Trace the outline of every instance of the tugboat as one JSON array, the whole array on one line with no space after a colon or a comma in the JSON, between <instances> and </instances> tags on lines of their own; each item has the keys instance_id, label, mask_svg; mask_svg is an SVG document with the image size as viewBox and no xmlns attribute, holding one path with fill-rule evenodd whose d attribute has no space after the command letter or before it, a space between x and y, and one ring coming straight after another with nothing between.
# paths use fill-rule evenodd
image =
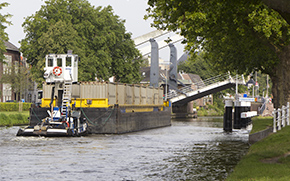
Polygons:
<instances>
[{"instance_id":1,"label":"tugboat","mask_svg":"<svg viewBox=\"0 0 290 181\"><path fill-rule=\"evenodd\" d=\"M81 111L75 108L75 105L71 104L71 89L73 83L77 83L78 75L77 65L78 63L78 55L73 55L71 51L69 51L68 54L50 54L46 56L46 65L45 69L44 77L49 84L53 84L51 95L50 110L47 110L47 117L41 120L37 124L33 126L29 126L19 129L16 136L79 136L86 135L88 125L85 118L81 118ZM54 102L54 98L58 99L55 95L55 89L57 89L57 94L59 97L58 101Z\"/></svg>"},{"instance_id":2,"label":"tugboat","mask_svg":"<svg viewBox=\"0 0 290 181\"><path fill-rule=\"evenodd\" d=\"M73 110L69 116L61 116L60 111L58 107L55 107L51 115L50 111L48 111L49 116L42 120L41 122L34 126L28 126L24 128L20 128L17 133L17 136L45 136L52 137L71 136L82 136L87 134L87 124L85 119L80 120L80 116L81 112Z\"/></svg>"}]
</instances>

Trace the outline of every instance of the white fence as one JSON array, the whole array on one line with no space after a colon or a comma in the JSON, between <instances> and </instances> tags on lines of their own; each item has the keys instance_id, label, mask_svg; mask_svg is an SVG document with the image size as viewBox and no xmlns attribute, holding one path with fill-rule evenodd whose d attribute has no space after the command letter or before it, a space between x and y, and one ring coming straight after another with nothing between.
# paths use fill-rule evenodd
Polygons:
<instances>
[{"instance_id":1,"label":"white fence","mask_svg":"<svg viewBox=\"0 0 290 181\"><path fill-rule=\"evenodd\" d=\"M289 121L289 103L288 101L287 106L282 106L282 108L274 109L273 114L273 132L277 132L277 130L281 130L282 127L286 127L285 126L290 124Z\"/></svg>"}]
</instances>

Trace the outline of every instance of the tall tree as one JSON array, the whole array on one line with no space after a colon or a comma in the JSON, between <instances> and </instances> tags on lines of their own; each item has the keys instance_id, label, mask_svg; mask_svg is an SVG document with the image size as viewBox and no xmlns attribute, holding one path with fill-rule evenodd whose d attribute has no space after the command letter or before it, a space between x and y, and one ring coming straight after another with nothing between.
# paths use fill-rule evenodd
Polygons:
<instances>
[{"instance_id":1,"label":"tall tree","mask_svg":"<svg viewBox=\"0 0 290 181\"><path fill-rule=\"evenodd\" d=\"M115 15L111 6L105 7L104 8L91 6L87 0L50 0L45 2L46 4L38 11L33 15L26 18L23 25L26 36L21 42L21 50L28 61L33 66L32 71L35 79L39 82L42 80L44 61L45 55L49 53L65 53L70 49L81 57L81 61L79 65L79 81L88 81L97 79L107 80L112 76L116 77L117 81L129 83L140 81L139 69L141 62L141 56L139 52L135 47L134 43L131 39L131 34L126 32L124 24L125 21L120 19L119 16Z\"/></svg>"},{"instance_id":2,"label":"tall tree","mask_svg":"<svg viewBox=\"0 0 290 181\"><path fill-rule=\"evenodd\" d=\"M6 32L5 34L5 29L8 27L4 25L6 24L9 25L12 23L8 21L8 18L12 16L10 14L2 15L0 12L0 62L3 62L4 56L4 52L6 52L6 48L4 42L4 41L8 41L8 37ZM0 10L4 9L2 8L5 7L6 7L10 4L6 3L0 3Z\"/></svg>"},{"instance_id":3,"label":"tall tree","mask_svg":"<svg viewBox=\"0 0 290 181\"><path fill-rule=\"evenodd\" d=\"M148 17L154 18L153 25L159 29L176 31L180 30L181 34L187 39L187 49L193 53L195 49L202 47L205 51L213 66L224 71L234 70L238 73L249 73L255 70L260 70L269 75L273 83L272 91L274 98L274 105L278 107L290 100L290 72L288 71L290 62L290 40L289 11L276 11L273 2L282 2L285 0L251 0L253 1L243 0L238 1L230 0L192 0L184 1L180 0L170 1L149 0Z\"/></svg>"},{"instance_id":4,"label":"tall tree","mask_svg":"<svg viewBox=\"0 0 290 181\"><path fill-rule=\"evenodd\" d=\"M210 78L217 75L218 73L211 65L211 64L208 60L204 58L205 54L204 52L200 52L198 55L189 57L188 61L183 62L178 65L178 69L179 71L183 71L187 73L191 73L199 75L203 80Z\"/></svg>"}]
</instances>

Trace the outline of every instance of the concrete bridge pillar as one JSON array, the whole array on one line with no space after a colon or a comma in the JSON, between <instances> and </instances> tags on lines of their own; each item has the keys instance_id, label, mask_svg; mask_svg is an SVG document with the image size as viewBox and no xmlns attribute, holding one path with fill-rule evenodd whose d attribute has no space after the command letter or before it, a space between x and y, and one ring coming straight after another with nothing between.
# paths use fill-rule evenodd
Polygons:
<instances>
[{"instance_id":1,"label":"concrete bridge pillar","mask_svg":"<svg viewBox=\"0 0 290 181\"><path fill-rule=\"evenodd\" d=\"M196 113L194 112L193 111L193 101L191 101L186 104L182 105L173 105L172 108L172 114L173 112L172 116L176 118L181 118L196 117Z\"/></svg>"},{"instance_id":2,"label":"concrete bridge pillar","mask_svg":"<svg viewBox=\"0 0 290 181\"><path fill-rule=\"evenodd\" d=\"M155 39L150 38L152 39L149 40L151 44L151 59L150 76L150 86L153 86L155 88L159 87L159 55L158 44Z\"/></svg>"},{"instance_id":3,"label":"concrete bridge pillar","mask_svg":"<svg viewBox=\"0 0 290 181\"><path fill-rule=\"evenodd\" d=\"M224 119L223 130L226 132L232 132L232 117L233 101L231 100L225 100L225 108Z\"/></svg>"},{"instance_id":4,"label":"concrete bridge pillar","mask_svg":"<svg viewBox=\"0 0 290 181\"><path fill-rule=\"evenodd\" d=\"M176 87L177 88L177 60L177 51L175 46L173 46L175 45L171 43L169 44L170 50L170 62L169 79L170 85L172 85Z\"/></svg>"}]
</instances>

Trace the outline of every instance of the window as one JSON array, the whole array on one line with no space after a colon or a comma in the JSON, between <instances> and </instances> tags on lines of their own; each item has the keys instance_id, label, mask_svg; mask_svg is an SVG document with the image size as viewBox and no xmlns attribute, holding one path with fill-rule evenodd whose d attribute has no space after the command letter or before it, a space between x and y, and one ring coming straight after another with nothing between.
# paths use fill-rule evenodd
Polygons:
<instances>
[{"instance_id":1,"label":"window","mask_svg":"<svg viewBox=\"0 0 290 181\"><path fill-rule=\"evenodd\" d=\"M53 67L53 59L54 58L50 57L48 59L48 63L47 61L48 65L46 66L50 67Z\"/></svg>"},{"instance_id":2,"label":"window","mask_svg":"<svg viewBox=\"0 0 290 181\"><path fill-rule=\"evenodd\" d=\"M43 92L38 92L38 99L42 99L43 95Z\"/></svg>"},{"instance_id":3,"label":"window","mask_svg":"<svg viewBox=\"0 0 290 181\"><path fill-rule=\"evenodd\" d=\"M76 56L74 62L74 67L77 67L78 56Z\"/></svg>"},{"instance_id":4,"label":"window","mask_svg":"<svg viewBox=\"0 0 290 181\"><path fill-rule=\"evenodd\" d=\"M66 57L66 67L71 67L71 62L72 58L70 57Z\"/></svg>"},{"instance_id":5,"label":"window","mask_svg":"<svg viewBox=\"0 0 290 181\"><path fill-rule=\"evenodd\" d=\"M57 66L62 67L62 58L57 58Z\"/></svg>"},{"instance_id":6,"label":"window","mask_svg":"<svg viewBox=\"0 0 290 181\"><path fill-rule=\"evenodd\" d=\"M19 70L19 62L17 61L14 62L14 68L16 74Z\"/></svg>"},{"instance_id":7,"label":"window","mask_svg":"<svg viewBox=\"0 0 290 181\"><path fill-rule=\"evenodd\" d=\"M5 57L3 65L3 74L8 74L12 71L10 71L12 63L12 56L10 55L4 55Z\"/></svg>"}]
</instances>

